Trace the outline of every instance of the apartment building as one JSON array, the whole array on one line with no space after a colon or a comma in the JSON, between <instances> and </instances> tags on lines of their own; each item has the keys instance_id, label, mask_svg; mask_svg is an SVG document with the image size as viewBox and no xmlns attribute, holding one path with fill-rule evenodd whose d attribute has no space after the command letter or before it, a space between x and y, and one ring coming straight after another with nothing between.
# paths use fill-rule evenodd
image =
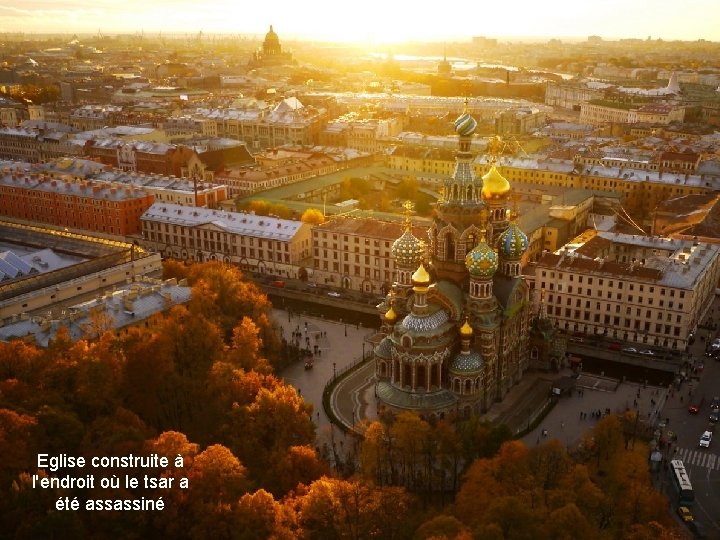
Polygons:
<instances>
[{"instance_id":1,"label":"apartment building","mask_svg":"<svg viewBox=\"0 0 720 540\"><path fill-rule=\"evenodd\" d=\"M59 180L38 172L24 172L6 167L0 173L0 215L35 223L85 230L119 236L135 234L140 232L140 217L153 202L153 196L141 190L130 187L118 188L91 181L79 183Z\"/></svg>"},{"instance_id":2,"label":"apartment building","mask_svg":"<svg viewBox=\"0 0 720 540\"><path fill-rule=\"evenodd\" d=\"M370 219L359 219L347 217L335 217L313 228L312 239L314 267L313 280L317 283L326 284L343 288L383 294L388 291L394 280L394 260L391 253L391 246L403 233L404 227L403 223L389 222ZM412 231L416 238L428 238L427 227L414 226Z\"/></svg>"},{"instance_id":3,"label":"apartment building","mask_svg":"<svg viewBox=\"0 0 720 540\"><path fill-rule=\"evenodd\" d=\"M264 109L198 109L192 116L201 123L203 135L214 137L227 137L243 141L254 150L288 144L313 145L318 143L321 126L324 120L325 111L310 106L306 107L296 98L286 98L270 110Z\"/></svg>"},{"instance_id":4,"label":"apartment building","mask_svg":"<svg viewBox=\"0 0 720 540\"><path fill-rule=\"evenodd\" d=\"M169 203L155 203L142 215L142 243L144 247L175 259L200 261L220 260L237 264L243 268L278 276L297 277L302 267L310 264L311 250L311 225L302 222L244 213L198 208L192 208Z\"/></svg>"},{"instance_id":5,"label":"apartment building","mask_svg":"<svg viewBox=\"0 0 720 540\"><path fill-rule=\"evenodd\" d=\"M592 335L603 335L633 343L682 350L687 346L690 333L694 331L713 298L720 279L720 246L694 241L590 231L566 248L553 253L547 252L540 257L535 267L534 300L536 310L540 309L541 295L544 290L547 315L560 329Z\"/></svg>"},{"instance_id":6,"label":"apartment building","mask_svg":"<svg viewBox=\"0 0 720 540\"><path fill-rule=\"evenodd\" d=\"M658 103L639 106L633 104L601 101L580 104L580 122L594 125L608 123L646 123L667 125L673 122L683 122L686 108L673 105Z\"/></svg>"}]
</instances>

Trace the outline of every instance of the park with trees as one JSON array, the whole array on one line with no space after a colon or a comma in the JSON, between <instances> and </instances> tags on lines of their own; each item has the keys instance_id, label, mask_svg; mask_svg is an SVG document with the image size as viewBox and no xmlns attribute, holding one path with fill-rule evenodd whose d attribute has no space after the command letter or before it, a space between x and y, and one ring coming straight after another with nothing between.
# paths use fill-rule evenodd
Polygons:
<instances>
[{"instance_id":1,"label":"park with trees","mask_svg":"<svg viewBox=\"0 0 720 540\"><path fill-rule=\"evenodd\" d=\"M0 534L1 539L67 538L80 539L367 539L594 539L669 540L683 537L669 514L667 500L653 488L644 444L626 445L621 419L611 415L599 421L575 450L553 440L530 448L512 438L505 427L490 425L473 418L455 424L445 421L430 422L409 412L370 421L347 466L339 469L324 460L317 446L312 407L279 374L294 358L288 345L279 336L267 297L235 267L217 262L189 265L167 261L164 276L187 279L192 288L192 300L133 327L73 341L61 329L46 350L21 340L0 343ZM78 474L69 468L39 471L37 454L85 457L136 455L182 457L183 467L169 466L152 473L165 481L186 479L187 487L153 490L143 486L94 489L32 487L40 478ZM159 496L165 501L163 511L57 511L56 502L64 497L128 499ZM108 468L102 474L127 474L121 468Z\"/></svg>"}]
</instances>

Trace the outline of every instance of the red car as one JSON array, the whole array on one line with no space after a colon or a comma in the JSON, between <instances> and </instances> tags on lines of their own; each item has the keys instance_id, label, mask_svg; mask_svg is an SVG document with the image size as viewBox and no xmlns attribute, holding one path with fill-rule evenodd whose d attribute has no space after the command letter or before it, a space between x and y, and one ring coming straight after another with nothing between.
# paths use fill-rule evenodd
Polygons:
<instances>
[{"instance_id":1,"label":"red car","mask_svg":"<svg viewBox=\"0 0 720 540\"><path fill-rule=\"evenodd\" d=\"M697 404L690 404L688 408L688 412L694 414L698 413L700 409L700 406Z\"/></svg>"}]
</instances>

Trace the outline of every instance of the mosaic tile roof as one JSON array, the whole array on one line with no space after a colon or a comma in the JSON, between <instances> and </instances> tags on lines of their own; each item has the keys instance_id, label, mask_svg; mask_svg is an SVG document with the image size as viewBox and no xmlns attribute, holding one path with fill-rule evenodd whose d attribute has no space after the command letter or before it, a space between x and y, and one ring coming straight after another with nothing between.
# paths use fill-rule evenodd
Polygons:
<instances>
[{"instance_id":1,"label":"mosaic tile roof","mask_svg":"<svg viewBox=\"0 0 720 540\"><path fill-rule=\"evenodd\" d=\"M407 330L418 332L426 332L438 329L441 326L449 320L448 314L444 310L440 310L428 316L421 317L411 314L407 315L402 322L402 326Z\"/></svg>"},{"instance_id":2,"label":"mosaic tile roof","mask_svg":"<svg viewBox=\"0 0 720 540\"><path fill-rule=\"evenodd\" d=\"M498 267L498 255L484 242L480 242L466 257L465 264L468 271L472 277L489 278L493 276Z\"/></svg>"},{"instance_id":3,"label":"mosaic tile roof","mask_svg":"<svg viewBox=\"0 0 720 540\"><path fill-rule=\"evenodd\" d=\"M527 237L515 222L512 222L506 231L503 232L498 239L498 247L501 257L508 259L520 259L527 249L529 244Z\"/></svg>"},{"instance_id":4,"label":"mosaic tile roof","mask_svg":"<svg viewBox=\"0 0 720 540\"><path fill-rule=\"evenodd\" d=\"M450 371L467 373L474 372L480 372L483 368L483 361L480 354L474 351L472 351L467 354L459 353L453 360L450 367Z\"/></svg>"},{"instance_id":5,"label":"mosaic tile roof","mask_svg":"<svg viewBox=\"0 0 720 540\"><path fill-rule=\"evenodd\" d=\"M415 237L410 230L406 230L392 245L391 250L392 255L396 260L398 265L412 267L417 267L422 259L425 250L425 246L424 242Z\"/></svg>"}]
</instances>

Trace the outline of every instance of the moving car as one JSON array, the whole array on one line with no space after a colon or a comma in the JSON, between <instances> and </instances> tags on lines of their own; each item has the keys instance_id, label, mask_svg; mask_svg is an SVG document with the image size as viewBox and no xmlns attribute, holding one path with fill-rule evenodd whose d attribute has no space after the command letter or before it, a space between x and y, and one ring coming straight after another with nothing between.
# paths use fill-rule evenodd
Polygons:
<instances>
[{"instance_id":1,"label":"moving car","mask_svg":"<svg viewBox=\"0 0 720 540\"><path fill-rule=\"evenodd\" d=\"M713 410L709 416L709 421L713 423L717 423L720 417L720 411L716 410Z\"/></svg>"},{"instance_id":2,"label":"moving car","mask_svg":"<svg viewBox=\"0 0 720 540\"><path fill-rule=\"evenodd\" d=\"M644 355L653 355L654 357L655 353L652 350L646 349L639 351L639 354Z\"/></svg>"},{"instance_id":3,"label":"moving car","mask_svg":"<svg viewBox=\"0 0 720 540\"><path fill-rule=\"evenodd\" d=\"M684 506L680 506L677 510L678 515L679 515L683 522L687 522L685 523L691 522L694 520L693 516L691 512L688 508Z\"/></svg>"},{"instance_id":4,"label":"moving car","mask_svg":"<svg viewBox=\"0 0 720 540\"><path fill-rule=\"evenodd\" d=\"M708 431L705 431L701 437L699 443L699 447L709 448L712 438L712 432Z\"/></svg>"},{"instance_id":5,"label":"moving car","mask_svg":"<svg viewBox=\"0 0 720 540\"><path fill-rule=\"evenodd\" d=\"M698 413L700 408L701 407L697 404L690 404L688 407L688 412L694 414Z\"/></svg>"},{"instance_id":6,"label":"moving car","mask_svg":"<svg viewBox=\"0 0 720 540\"><path fill-rule=\"evenodd\" d=\"M329 292L328 291L327 295L333 297L337 297L335 298L341 297L341 294L337 292L333 291Z\"/></svg>"},{"instance_id":7,"label":"moving car","mask_svg":"<svg viewBox=\"0 0 720 540\"><path fill-rule=\"evenodd\" d=\"M636 353L638 352L636 348L632 347L627 347L623 349L623 352L632 353Z\"/></svg>"}]
</instances>

